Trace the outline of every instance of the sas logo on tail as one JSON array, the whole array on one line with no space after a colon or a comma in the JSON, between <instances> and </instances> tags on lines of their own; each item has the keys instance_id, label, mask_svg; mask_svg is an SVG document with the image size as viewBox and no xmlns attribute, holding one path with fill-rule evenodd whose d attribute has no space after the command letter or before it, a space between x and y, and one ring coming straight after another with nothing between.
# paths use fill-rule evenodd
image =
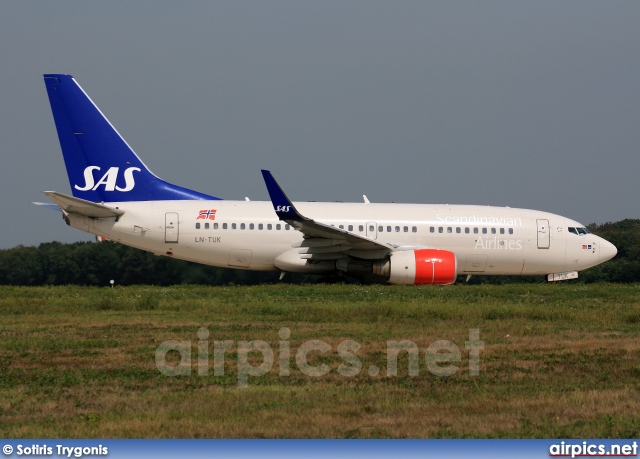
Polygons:
<instances>
[{"instance_id":1,"label":"sas logo on tail","mask_svg":"<svg viewBox=\"0 0 640 459\"><path fill-rule=\"evenodd\" d=\"M107 170L96 184L93 172L96 171L100 171L100 167L96 166L90 166L84 169L84 173L85 185L81 187L77 185L73 186L80 191L95 191L99 186L103 185L105 191L113 191L126 192L130 191L135 187L134 172L139 172L142 170L137 167L130 167L124 170L123 177L124 175L125 187L120 187L116 185L119 173L119 167L112 167Z\"/></svg>"}]
</instances>

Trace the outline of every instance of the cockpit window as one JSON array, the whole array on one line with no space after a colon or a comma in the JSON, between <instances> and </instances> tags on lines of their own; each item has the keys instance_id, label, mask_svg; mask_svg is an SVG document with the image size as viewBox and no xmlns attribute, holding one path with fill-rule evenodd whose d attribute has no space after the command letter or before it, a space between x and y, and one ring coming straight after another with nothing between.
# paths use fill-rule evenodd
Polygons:
<instances>
[{"instance_id":1,"label":"cockpit window","mask_svg":"<svg viewBox=\"0 0 640 459\"><path fill-rule=\"evenodd\" d=\"M572 233L578 235L583 235L588 234L590 233L588 229L583 227L568 227L569 234L570 233Z\"/></svg>"}]
</instances>

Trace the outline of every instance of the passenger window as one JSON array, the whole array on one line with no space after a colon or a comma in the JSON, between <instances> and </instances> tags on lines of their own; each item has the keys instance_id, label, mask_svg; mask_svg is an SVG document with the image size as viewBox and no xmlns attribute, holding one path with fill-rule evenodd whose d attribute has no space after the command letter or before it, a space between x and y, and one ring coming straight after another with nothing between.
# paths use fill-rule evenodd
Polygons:
<instances>
[{"instance_id":1,"label":"passenger window","mask_svg":"<svg viewBox=\"0 0 640 459\"><path fill-rule=\"evenodd\" d=\"M236 223L232 223L231 225L231 229L235 230L236 228L237 230L237 226Z\"/></svg>"},{"instance_id":2,"label":"passenger window","mask_svg":"<svg viewBox=\"0 0 640 459\"><path fill-rule=\"evenodd\" d=\"M281 224L276 224L276 230L281 230Z\"/></svg>"},{"instance_id":3,"label":"passenger window","mask_svg":"<svg viewBox=\"0 0 640 459\"><path fill-rule=\"evenodd\" d=\"M496 228L491 228L491 234L496 234Z\"/></svg>"},{"instance_id":4,"label":"passenger window","mask_svg":"<svg viewBox=\"0 0 640 459\"><path fill-rule=\"evenodd\" d=\"M378 227L378 231L381 232L383 232L384 229L382 225L379 225Z\"/></svg>"},{"instance_id":5,"label":"passenger window","mask_svg":"<svg viewBox=\"0 0 640 459\"><path fill-rule=\"evenodd\" d=\"M470 233L470 229L469 227L465 227L465 234L469 234Z\"/></svg>"},{"instance_id":6,"label":"passenger window","mask_svg":"<svg viewBox=\"0 0 640 459\"><path fill-rule=\"evenodd\" d=\"M254 222L253 224L252 222L249 226L249 229L252 230L255 228Z\"/></svg>"},{"instance_id":7,"label":"passenger window","mask_svg":"<svg viewBox=\"0 0 640 459\"><path fill-rule=\"evenodd\" d=\"M387 232L392 232L392 228L391 226L387 226Z\"/></svg>"},{"instance_id":8,"label":"passenger window","mask_svg":"<svg viewBox=\"0 0 640 459\"><path fill-rule=\"evenodd\" d=\"M240 225L240 229L243 230L245 230L246 226L245 223L241 223Z\"/></svg>"},{"instance_id":9,"label":"passenger window","mask_svg":"<svg viewBox=\"0 0 640 459\"><path fill-rule=\"evenodd\" d=\"M214 223L213 226L214 229L218 229L218 223Z\"/></svg>"},{"instance_id":10,"label":"passenger window","mask_svg":"<svg viewBox=\"0 0 640 459\"><path fill-rule=\"evenodd\" d=\"M500 234L505 234L505 232L504 228L500 228Z\"/></svg>"},{"instance_id":11,"label":"passenger window","mask_svg":"<svg viewBox=\"0 0 640 459\"><path fill-rule=\"evenodd\" d=\"M412 232L415 233L417 232L417 228L416 226L412 226Z\"/></svg>"},{"instance_id":12,"label":"passenger window","mask_svg":"<svg viewBox=\"0 0 640 459\"><path fill-rule=\"evenodd\" d=\"M290 229L290 225L288 224L285 225L285 230L289 230Z\"/></svg>"},{"instance_id":13,"label":"passenger window","mask_svg":"<svg viewBox=\"0 0 640 459\"><path fill-rule=\"evenodd\" d=\"M431 226L430 228L430 232L433 233L435 232L435 227Z\"/></svg>"},{"instance_id":14,"label":"passenger window","mask_svg":"<svg viewBox=\"0 0 640 459\"><path fill-rule=\"evenodd\" d=\"M404 226L403 229L404 232L408 232L408 226Z\"/></svg>"},{"instance_id":15,"label":"passenger window","mask_svg":"<svg viewBox=\"0 0 640 459\"><path fill-rule=\"evenodd\" d=\"M364 231L364 227L363 225L359 225L358 230L360 231L358 232L362 232Z\"/></svg>"},{"instance_id":16,"label":"passenger window","mask_svg":"<svg viewBox=\"0 0 640 459\"><path fill-rule=\"evenodd\" d=\"M400 232L400 226L396 226L395 228L395 232Z\"/></svg>"},{"instance_id":17,"label":"passenger window","mask_svg":"<svg viewBox=\"0 0 640 459\"><path fill-rule=\"evenodd\" d=\"M510 233L508 234L513 234L514 232L513 228L509 228L508 232Z\"/></svg>"},{"instance_id":18,"label":"passenger window","mask_svg":"<svg viewBox=\"0 0 640 459\"><path fill-rule=\"evenodd\" d=\"M260 230L263 230L264 227L262 223L261 222L258 226L259 231Z\"/></svg>"},{"instance_id":19,"label":"passenger window","mask_svg":"<svg viewBox=\"0 0 640 459\"><path fill-rule=\"evenodd\" d=\"M487 228L482 228L482 232L483 234L487 234Z\"/></svg>"},{"instance_id":20,"label":"passenger window","mask_svg":"<svg viewBox=\"0 0 640 459\"><path fill-rule=\"evenodd\" d=\"M439 227L438 230L439 233L443 233L443 227Z\"/></svg>"},{"instance_id":21,"label":"passenger window","mask_svg":"<svg viewBox=\"0 0 640 459\"><path fill-rule=\"evenodd\" d=\"M199 222L195 224L195 228L198 229L200 229L200 225L201 226Z\"/></svg>"},{"instance_id":22,"label":"passenger window","mask_svg":"<svg viewBox=\"0 0 640 459\"><path fill-rule=\"evenodd\" d=\"M227 223L223 223L223 229L225 229L226 230L228 226Z\"/></svg>"},{"instance_id":23,"label":"passenger window","mask_svg":"<svg viewBox=\"0 0 640 459\"><path fill-rule=\"evenodd\" d=\"M370 232L374 232L375 230L375 229L374 225L369 225L369 230Z\"/></svg>"},{"instance_id":24,"label":"passenger window","mask_svg":"<svg viewBox=\"0 0 640 459\"><path fill-rule=\"evenodd\" d=\"M349 232L353 231L353 225L348 225L348 231L351 231Z\"/></svg>"},{"instance_id":25,"label":"passenger window","mask_svg":"<svg viewBox=\"0 0 640 459\"><path fill-rule=\"evenodd\" d=\"M478 227L474 228L473 232L474 234L478 234L478 228L476 228Z\"/></svg>"},{"instance_id":26,"label":"passenger window","mask_svg":"<svg viewBox=\"0 0 640 459\"><path fill-rule=\"evenodd\" d=\"M344 225L339 225L340 230L341 229L344 229Z\"/></svg>"},{"instance_id":27,"label":"passenger window","mask_svg":"<svg viewBox=\"0 0 640 459\"><path fill-rule=\"evenodd\" d=\"M204 224L204 229L208 229L210 228L210 224L208 222Z\"/></svg>"},{"instance_id":28,"label":"passenger window","mask_svg":"<svg viewBox=\"0 0 640 459\"><path fill-rule=\"evenodd\" d=\"M448 227L447 229L447 233L452 233L453 231L452 227Z\"/></svg>"}]
</instances>

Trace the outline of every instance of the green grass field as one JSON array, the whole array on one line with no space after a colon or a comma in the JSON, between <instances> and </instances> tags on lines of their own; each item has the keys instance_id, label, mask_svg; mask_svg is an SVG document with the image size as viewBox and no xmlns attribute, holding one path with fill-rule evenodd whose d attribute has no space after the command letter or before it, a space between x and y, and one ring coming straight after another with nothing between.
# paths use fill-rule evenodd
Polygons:
<instances>
[{"instance_id":1,"label":"green grass field","mask_svg":"<svg viewBox=\"0 0 640 459\"><path fill-rule=\"evenodd\" d=\"M0 287L0 437L121 438L289 438L616 437L632 438L640 435L640 285L561 283L434 287L327 285L274 285L250 287L132 287L111 289L71 287L30 288ZM156 350L168 340L191 341L191 375L167 377L156 367ZM255 368L263 361L262 353L240 350L240 341L264 340L274 352L275 364L263 376L248 376L248 387L238 388L239 373L246 374L244 355ZM447 340L460 350L460 361L434 363L437 367L458 366L456 373L447 377L430 372L425 357L428 347L439 340ZM399 355L397 376L388 376L387 341L413 341L419 350L418 375L409 375L409 353ZM310 376L296 362L297 351L312 340L322 340L329 348L328 352L312 351L307 356L308 364L330 370L324 376ZM469 374L469 329L478 329L481 342L479 375ZM224 375L214 375L214 341L233 341L224 358ZM356 354L360 369L339 353L339 345L349 339L361 345ZM209 360L198 360L199 328L210 332L203 347ZM169 366L181 362L177 351L166 353ZM339 374L338 368L350 369L354 376ZM278 336L283 327L290 330L290 336ZM199 375L207 361L208 375ZM279 361L288 344L290 352ZM282 376L287 363L290 375ZM380 374L368 370L375 365Z\"/></svg>"}]
</instances>

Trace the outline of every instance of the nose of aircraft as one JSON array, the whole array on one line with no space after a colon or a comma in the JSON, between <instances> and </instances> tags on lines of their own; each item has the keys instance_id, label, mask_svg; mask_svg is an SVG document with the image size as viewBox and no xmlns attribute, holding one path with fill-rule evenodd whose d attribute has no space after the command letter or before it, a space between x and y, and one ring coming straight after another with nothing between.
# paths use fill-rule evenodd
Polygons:
<instances>
[{"instance_id":1,"label":"nose of aircraft","mask_svg":"<svg viewBox=\"0 0 640 459\"><path fill-rule=\"evenodd\" d=\"M617 254L617 248L611 243L601 238L600 245L599 262L601 263L611 259Z\"/></svg>"}]
</instances>

